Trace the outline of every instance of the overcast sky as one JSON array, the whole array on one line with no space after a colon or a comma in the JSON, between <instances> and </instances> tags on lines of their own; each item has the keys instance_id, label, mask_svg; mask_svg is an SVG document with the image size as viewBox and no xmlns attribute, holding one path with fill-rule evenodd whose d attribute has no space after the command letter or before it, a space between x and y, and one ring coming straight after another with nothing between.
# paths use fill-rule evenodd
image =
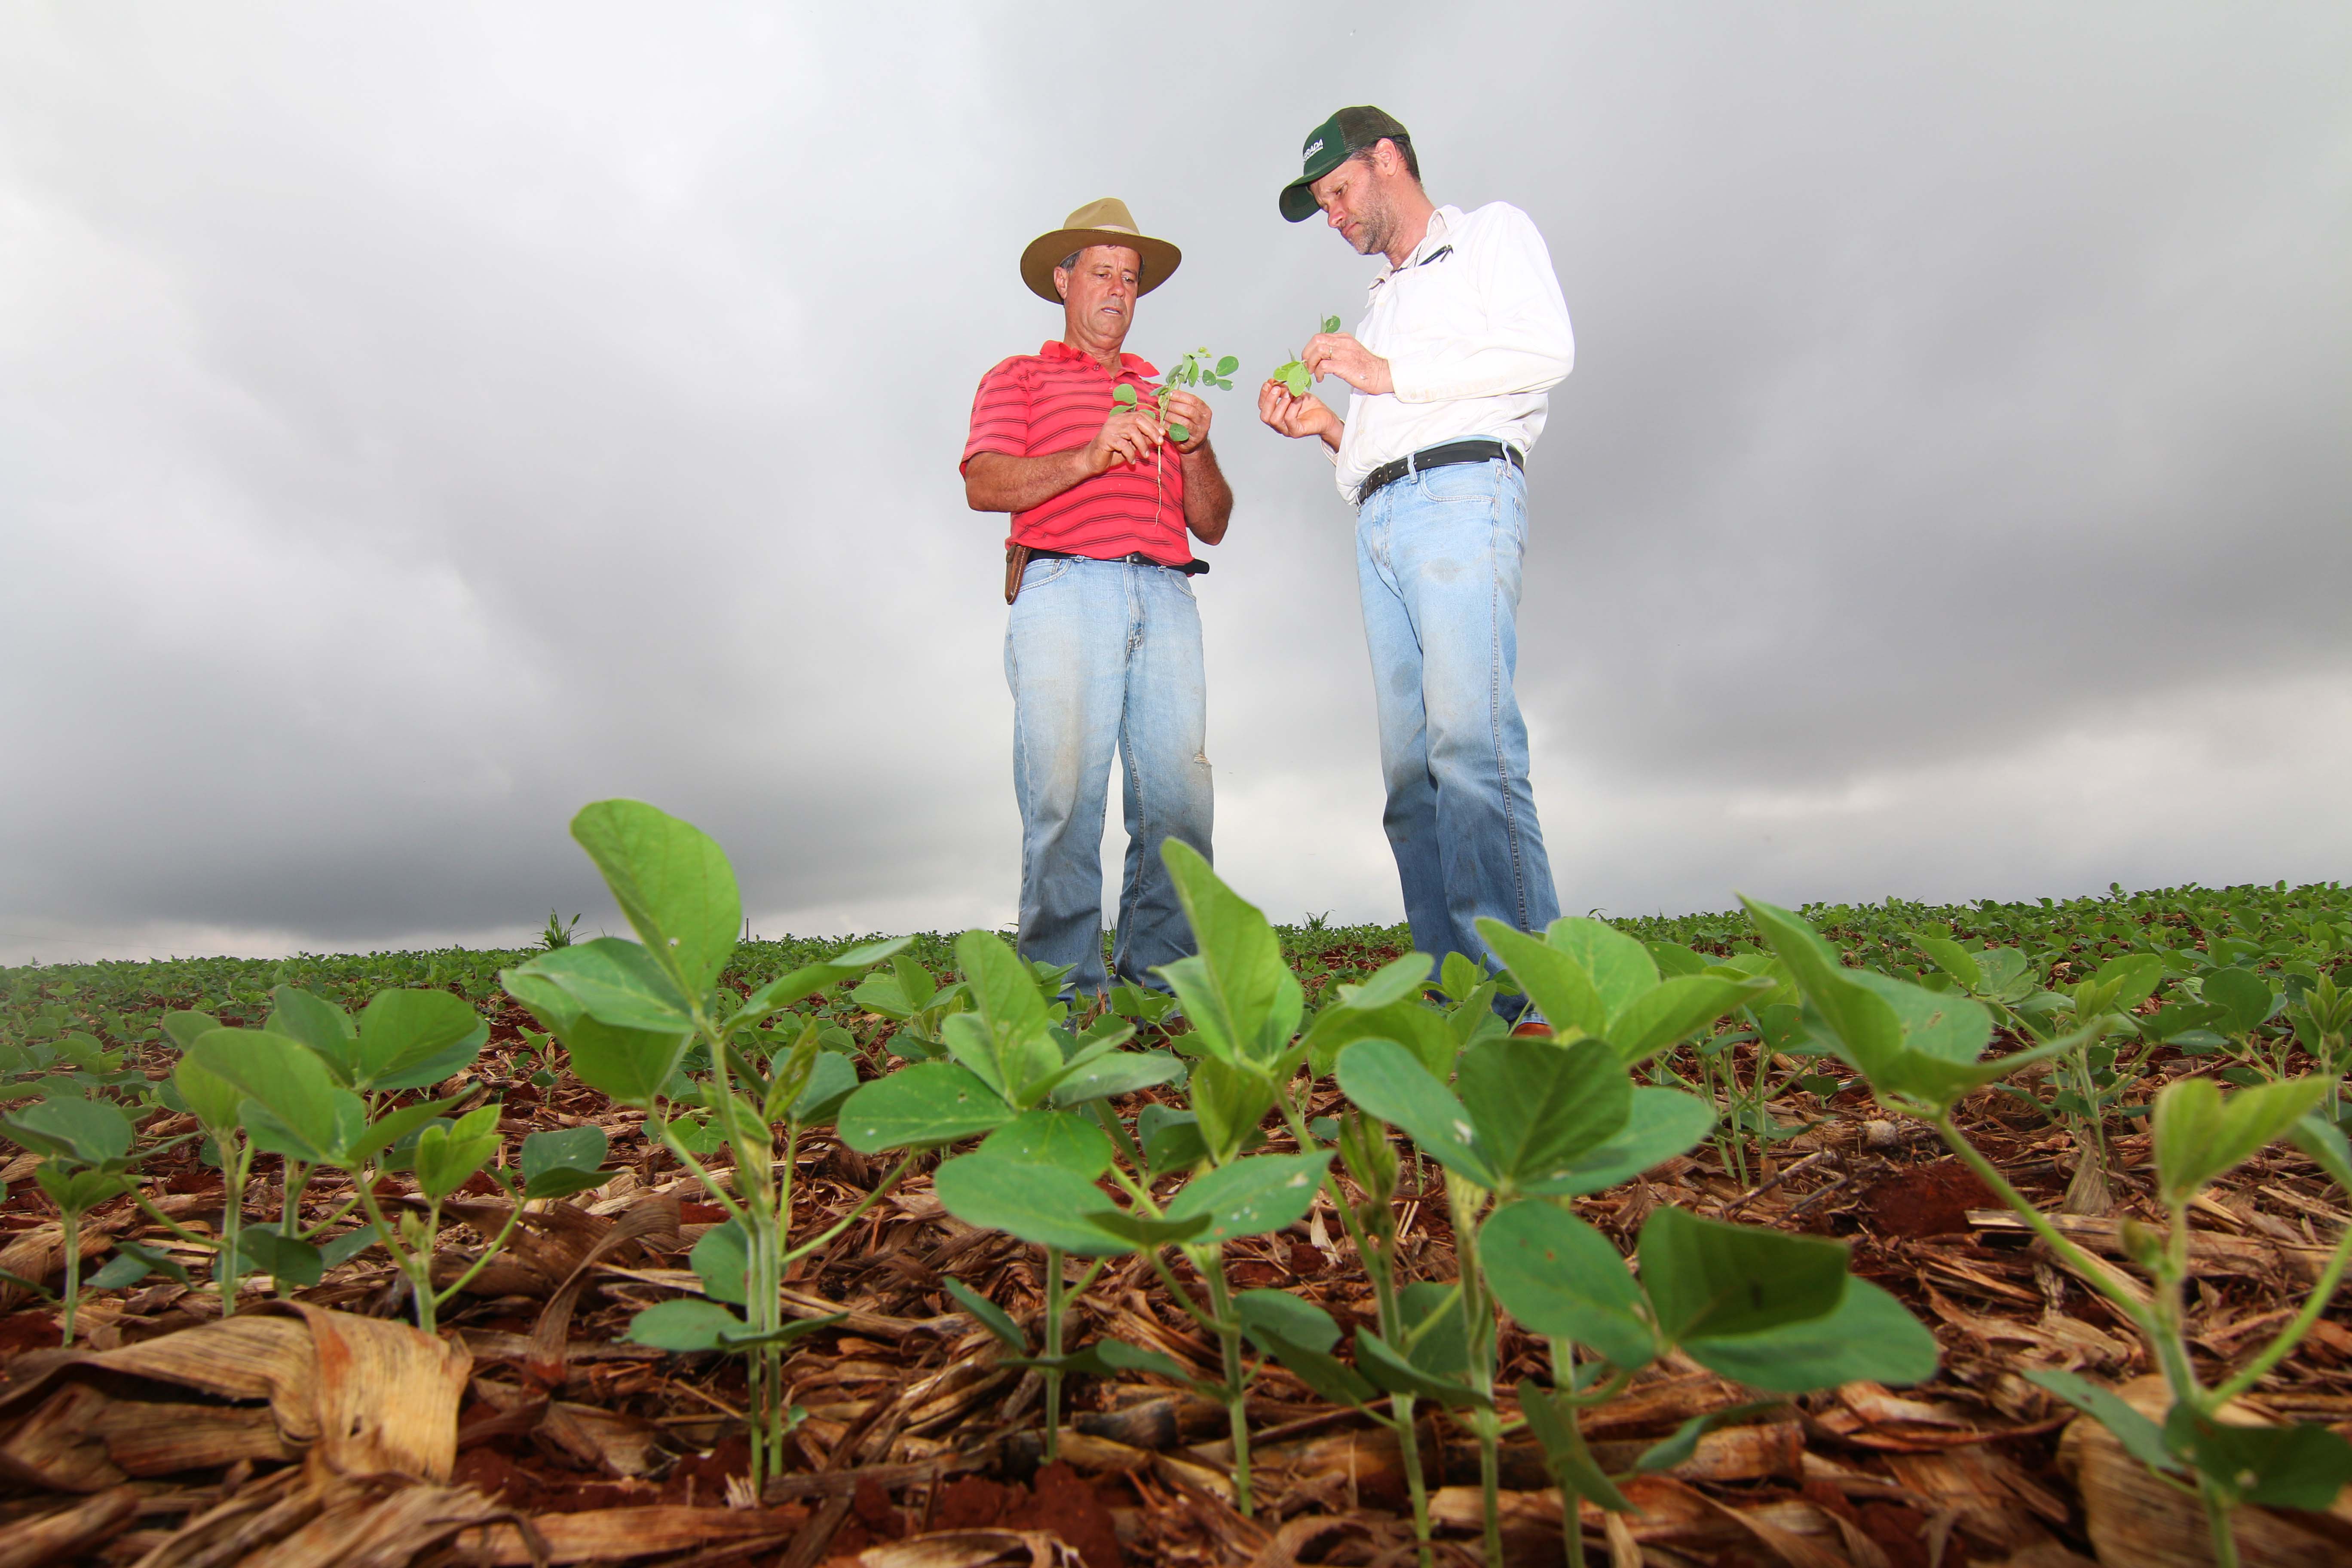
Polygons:
<instances>
[{"instance_id":1,"label":"overcast sky","mask_svg":"<svg viewBox=\"0 0 2352 1568\"><path fill-rule=\"evenodd\" d=\"M2010 897L2352 874L2352 10L2341 5L1286 5L1121 6L119 5L76 1L0 12L0 961L515 941L556 905L619 929L564 824L586 800L635 795L700 824L729 849L761 933L950 928L1011 920L1019 859L1002 653L1001 519L966 510L955 466L979 375L1060 330L1015 275L1020 247L1087 199L1117 194L1187 259L1141 306L1129 348L1160 363L1200 342L1244 361L1213 436L1239 500L1202 597L1221 869L1277 918L1397 919L1347 511L1318 457L1257 426L1248 389L1330 312L1353 321L1375 264L1275 208L1306 130L1340 104L1376 102L1411 127L1436 201L1521 205L1549 241L1580 344L1533 461L1519 684L1562 906L1624 914L1812 899Z\"/></svg>"}]
</instances>

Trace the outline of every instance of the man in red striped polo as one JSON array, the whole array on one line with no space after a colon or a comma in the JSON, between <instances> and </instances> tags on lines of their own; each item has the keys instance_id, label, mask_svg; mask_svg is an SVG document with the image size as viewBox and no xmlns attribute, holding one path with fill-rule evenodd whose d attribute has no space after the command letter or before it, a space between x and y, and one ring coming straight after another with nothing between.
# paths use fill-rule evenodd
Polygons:
<instances>
[{"instance_id":1,"label":"man in red striped polo","mask_svg":"<svg viewBox=\"0 0 2352 1568\"><path fill-rule=\"evenodd\" d=\"M980 383L961 468L973 510L1009 512L1005 670L1015 703L1014 784L1024 827L1018 947L1025 958L1070 967L1065 994L1103 991L1101 848L1111 763L1119 754L1128 847L1111 966L1123 982L1152 985L1151 970L1192 952L1190 930L1159 852L1169 837L1211 855L1213 784L1205 748L1205 683L1193 577L1209 570L1193 557L1188 535L1212 546L1223 537L1234 500L1208 440L1211 409L1191 392L1174 391L1161 417L1151 365L1122 351L1138 298L1167 280L1181 259L1176 246L1141 234L1121 201L1094 202L1025 247L1020 269L1026 286L1064 310L1062 337L996 365Z\"/></svg>"}]
</instances>

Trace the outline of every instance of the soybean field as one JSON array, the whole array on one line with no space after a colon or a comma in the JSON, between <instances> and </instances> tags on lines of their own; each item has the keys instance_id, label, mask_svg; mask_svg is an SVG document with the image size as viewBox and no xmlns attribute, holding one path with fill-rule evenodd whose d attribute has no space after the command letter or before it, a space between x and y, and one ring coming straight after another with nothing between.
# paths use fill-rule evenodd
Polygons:
<instances>
[{"instance_id":1,"label":"soybean field","mask_svg":"<svg viewBox=\"0 0 2352 1568\"><path fill-rule=\"evenodd\" d=\"M1199 948L1154 987L1064 1001L1063 978L989 931L825 942L751 938L722 847L650 805L608 800L572 825L627 925L593 935L554 913L533 948L48 965L0 970L0 1564L861 1563L866 1568L1156 1564L2029 1565L2341 1562L2352 1554L2352 1315L2338 1292L2352 1249L2352 893L2336 884L2177 888L2059 900L1785 907L1750 898L1717 914L1482 926L1499 969L1415 953L1403 928L1276 924L1189 850L1167 851Z\"/></svg>"}]
</instances>

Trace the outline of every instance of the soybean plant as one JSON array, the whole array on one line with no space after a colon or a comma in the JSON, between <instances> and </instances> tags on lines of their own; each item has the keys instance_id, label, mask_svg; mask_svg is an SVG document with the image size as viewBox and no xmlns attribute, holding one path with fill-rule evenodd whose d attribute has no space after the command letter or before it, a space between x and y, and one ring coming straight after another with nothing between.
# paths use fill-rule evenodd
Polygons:
<instances>
[{"instance_id":1,"label":"soybean plant","mask_svg":"<svg viewBox=\"0 0 2352 1568\"><path fill-rule=\"evenodd\" d=\"M1297 357L1276 367L1270 379L1282 381L1293 396L1306 396L1311 389L1313 377ZM1322 318L1318 328L1318 334L1335 333L1340 330L1340 319L1335 315Z\"/></svg>"},{"instance_id":2,"label":"soybean plant","mask_svg":"<svg viewBox=\"0 0 2352 1568\"><path fill-rule=\"evenodd\" d=\"M215 1028L199 1037L185 1063L203 1117L216 1118L226 1099L214 1085L225 1085L237 1096L237 1121L253 1148L280 1155L289 1163L346 1172L367 1224L334 1247L332 1258L284 1233L225 1234L221 1250L224 1300L233 1298L236 1279L259 1234L272 1238L257 1255L270 1258L272 1269L299 1266L308 1277L372 1243L381 1244L409 1288L416 1325L425 1333L436 1331L439 1309L465 1288L509 1237L522 1212L520 1199L562 1195L608 1178L593 1168L603 1153L601 1133L583 1170L575 1167L581 1150L577 1133L540 1133L524 1142L525 1184L485 1252L456 1279L436 1289L431 1275L442 1203L498 1154L499 1109L493 1101L450 1121L446 1113L460 1109L459 1100L422 1102L372 1117L360 1095L340 1084L319 1056L293 1038L268 1030ZM375 1189L379 1173L413 1170L424 1213L405 1207L389 1215ZM233 1211L242 1194L225 1189L225 1208Z\"/></svg>"},{"instance_id":3,"label":"soybean plant","mask_svg":"<svg viewBox=\"0 0 2352 1568\"><path fill-rule=\"evenodd\" d=\"M962 977L957 984L971 1010L946 1013L939 1026L943 1060L917 1064L858 1089L841 1110L843 1142L859 1152L936 1148L988 1131L990 1157L1074 1171L1092 1197L1079 1200L1080 1209L1106 1201L1089 1184L1110 1162L1110 1145L1101 1127L1081 1117L1088 1109L1102 1125L1118 1126L1104 1100L1182 1077L1182 1065L1169 1054L1121 1052L1133 1026L1105 1016L1078 1035L1057 1026L1051 991L1060 974L1024 963L998 936L974 930L955 943ZM943 1205L970 1223L990 1225L1044 1247L1046 1307L1043 1355L1034 1362L1045 1384L1046 1458L1057 1458L1066 1315L1066 1232L1026 1223L1027 1210L1017 1205L1010 1225L974 1216L999 1207L985 1173L976 1193L964 1194L966 1173L943 1167L935 1183ZM1080 1226L1081 1243L1102 1240L1099 1232ZM1019 1356L1028 1351L1016 1333L1009 1342ZM1003 1184L1019 1189L1024 1175L1013 1173Z\"/></svg>"},{"instance_id":4,"label":"soybean plant","mask_svg":"<svg viewBox=\"0 0 2352 1568\"><path fill-rule=\"evenodd\" d=\"M133 1173L143 1161L186 1140L176 1138L133 1152L136 1129L119 1106L74 1095L55 1094L0 1118L0 1130L43 1160L34 1172L34 1181L58 1208L62 1229L64 1280L59 1302L61 1342L72 1343L77 1312L86 1288L80 1277L80 1224L89 1211L133 1189ZM92 1291L127 1286L160 1267L184 1279L177 1265L134 1244L118 1244L118 1257L90 1279L86 1289ZM39 1281L1 1276L46 1298L50 1294Z\"/></svg>"},{"instance_id":5,"label":"soybean plant","mask_svg":"<svg viewBox=\"0 0 2352 1568\"><path fill-rule=\"evenodd\" d=\"M618 1104L645 1110L646 1132L699 1180L734 1228L694 1260L714 1300L668 1302L638 1315L631 1336L669 1350L727 1350L751 1355L750 1481L755 1492L780 1466L793 1415L782 1380L782 1345L838 1318L784 1320L782 1279L789 1265L828 1246L908 1173L911 1152L841 1218L816 1236L790 1246L793 1161L803 1131L830 1115L856 1078L848 1060L822 1047L822 1030L812 1020L786 1039L761 1026L794 1005L896 955L907 939L863 945L780 976L742 997L719 982L744 924L738 885L720 847L694 826L641 802L614 799L583 807L571 826L641 941L605 937L574 943L502 972L502 983L565 1047L573 1073ZM731 1180L709 1168L674 1122L673 1100L698 1097L716 1147L732 1153ZM698 1083L679 1074L692 1047L709 1058L709 1078ZM744 1308L740 1319L719 1304L733 1298ZM783 1159L777 1159L777 1126L783 1127ZM740 1269L727 1251L740 1247Z\"/></svg>"},{"instance_id":6,"label":"soybean plant","mask_svg":"<svg viewBox=\"0 0 2352 1568\"><path fill-rule=\"evenodd\" d=\"M1859 1375L1911 1382L1934 1369L1933 1341L1888 1297L1846 1277L1843 1247L1660 1210L1642 1233L1643 1283L1634 1284L1612 1246L1563 1207L1566 1199L1610 1187L1690 1148L1717 1122L1714 1106L1674 1089L1633 1086L1628 1069L1774 989L1775 981L1728 968L1664 977L1643 946L1597 921L1558 921L1541 940L1487 921L1480 933L1554 1030L1553 1039L1518 1037L1488 1041L1463 1053L1452 1089L1399 1044L1370 1038L1347 1047L1337 1066L1340 1088L1365 1114L1397 1126L1444 1168L1461 1273L1446 1296L1459 1309L1465 1372L1421 1381L1414 1391L1462 1410L1479 1444L1489 1559L1500 1561L1496 1459L1503 1423L1494 1409L1495 1301L1553 1342L1555 1391L1523 1384L1518 1403L1563 1487L1608 1509L1628 1504L1593 1464L1576 1424L1580 1409L1613 1396L1639 1369L1674 1348L1761 1388L1813 1387ZM1358 1335L1357 1372L1378 1384L1394 1386L1426 1321L1409 1330L1405 1352ZM1696 1424L1646 1457L1653 1468L1678 1462L1704 1428ZM1582 1563L1581 1532L1572 1510L1564 1522L1571 1562ZM1598 1369L1578 1365L1579 1344L1599 1354ZM1822 1346L1842 1346L1846 1355L1832 1364Z\"/></svg>"},{"instance_id":7,"label":"soybean plant","mask_svg":"<svg viewBox=\"0 0 2352 1568\"><path fill-rule=\"evenodd\" d=\"M2316 1076L2263 1084L2227 1097L2207 1078L2178 1079L2158 1094L2151 1116L2158 1200L2168 1218L2162 1230L2126 1218L2120 1233L2128 1258L2155 1281L2146 1300L2086 1255L2011 1184L1957 1128L1952 1112L1962 1097L2033 1061L2065 1056L2081 1043L2074 1035L1989 1061L1980 1060L1992 1024L1983 1005L1839 963L1835 950L1790 910L1744 900L1760 934L1788 964L1819 1028L1888 1110L1931 1122L1958 1156L2060 1258L2137 1329L2166 1380L2171 1402L2161 1424L2139 1414L2112 1392L2068 1372L2027 1372L2028 1379L2106 1426L2131 1454L2168 1483L2197 1494L2206 1512L2215 1561L2227 1568L2239 1563L2231 1514L2243 1501L2325 1510L2352 1476L2352 1446L2318 1425L2249 1427L2225 1422L2222 1410L2292 1352L2331 1301L2352 1257L2352 1228L2346 1231L2295 1317L2232 1375L2208 1388L2190 1358L2184 1290L2190 1274L2188 1208L2203 1188L2284 1134L2352 1194L2352 1151L2335 1124L2314 1113L2331 1086Z\"/></svg>"},{"instance_id":8,"label":"soybean plant","mask_svg":"<svg viewBox=\"0 0 2352 1568\"><path fill-rule=\"evenodd\" d=\"M1212 361L1212 351L1202 346L1184 354L1164 376L1155 393L1157 411L1171 436L1180 442L1191 440L1190 427L1168 419L1168 407L1172 392L1181 386L1188 389L1203 385L1231 390L1231 377L1239 367L1238 358L1229 355ZM1133 386L1121 384L1113 391L1113 402L1116 407L1131 410L1139 404Z\"/></svg>"}]
</instances>

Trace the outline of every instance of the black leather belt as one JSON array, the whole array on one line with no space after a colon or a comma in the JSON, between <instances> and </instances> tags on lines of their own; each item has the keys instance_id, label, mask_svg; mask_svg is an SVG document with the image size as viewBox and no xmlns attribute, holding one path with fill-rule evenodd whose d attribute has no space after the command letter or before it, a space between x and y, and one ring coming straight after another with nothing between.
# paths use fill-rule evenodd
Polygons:
<instances>
[{"instance_id":1,"label":"black leather belt","mask_svg":"<svg viewBox=\"0 0 2352 1568\"><path fill-rule=\"evenodd\" d=\"M1524 458L1517 449L1492 439L1472 439L1434 446L1372 468L1360 486L1356 500L1360 506L1380 489L1412 472L1444 467L1485 462L1505 458L1524 472Z\"/></svg>"},{"instance_id":2,"label":"black leather belt","mask_svg":"<svg viewBox=\"0 0 2352 1568\"><path fill-rule=\"evenodd\" d=\"M1079 553L1032 547L1029 552L1030 560L1055 559L1076 559L1102 560L1116 563L1155 566L1190 575L1206 574L1210 570L1210 563L1197 559L1181 563L1171 563L1159 561L1139 552L1131 552L1122 556L1107 558L1085 556Z\"/></svg>"}]
</instances>

